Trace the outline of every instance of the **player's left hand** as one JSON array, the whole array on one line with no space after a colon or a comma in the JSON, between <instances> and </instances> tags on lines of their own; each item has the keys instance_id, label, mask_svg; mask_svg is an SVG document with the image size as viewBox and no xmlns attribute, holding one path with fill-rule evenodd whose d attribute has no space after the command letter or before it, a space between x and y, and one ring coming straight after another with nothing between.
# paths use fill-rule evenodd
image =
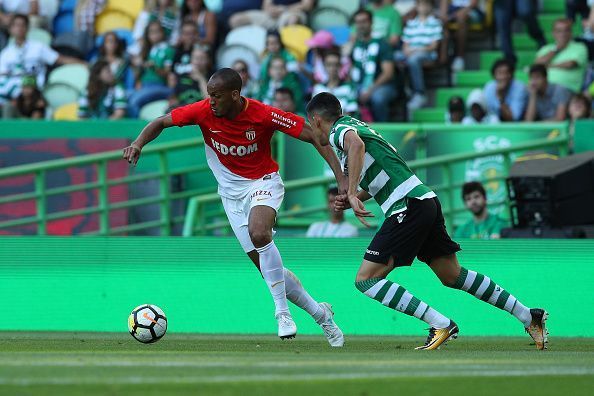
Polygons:
<instances>
[{"instance_id":1,"label":"player's left hand","mask_svg":"<svg viewBox=\"0 0 594 396\"><path fill-rule=\"evenodd\" d=\"M131 144L131 145L123 149L123 158L128 161L128 163L132 164L133 166L137 166L136 165L140 156L141 150L141 148L133 144Z\"/></svg>"},{"instance_id":2,"label":"player's left hand","mask_svg":"<svg viewBox=\"0 0 594 396\"><path fill-rule=\"evenodd\" d=\"M366 221L365 217L374 217L374 214L367 210L364 205L362 201L355 195L349 195L348 198L349 203L354 213L361 223L367 227L371 227L371 225Z\"/></svg>"},{"instance_id":3,"label":"player's left hand","mask_svg":"<svg viewBox=\"0 0 594 396\"><path fill-rule=\"evenodd\" d=\"M346 194L340 194L335 197L334 207L335 211L342 211L346 210L350 208L350 205Z\"/></svg>"}]
</instances>

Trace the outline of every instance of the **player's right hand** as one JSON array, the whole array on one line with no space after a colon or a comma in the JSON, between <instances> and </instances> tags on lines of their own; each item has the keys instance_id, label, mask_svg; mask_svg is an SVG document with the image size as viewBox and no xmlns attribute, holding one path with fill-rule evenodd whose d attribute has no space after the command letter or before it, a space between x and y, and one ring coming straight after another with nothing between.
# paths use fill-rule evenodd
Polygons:
<instances>
[{"instance_id":1,"label":"player's right hand","mask_svg":"<svg viewBox=\"0 0 594 396\"><path fill-rule=\"evenodd\" d=\"M135 167L137 163L142 149L132 143L131 145L123 149L123 158L128 161L128 163L132 164Z\"/></svg>"},{"instance_id":2,"label":"player's right hand","mask_svg":"<svg viewBox=\"0 0 594 396\"><path fill-rule=\"evenodd\" d=\"M350 205L346 194L340 194L335 197L334 207L335 211L343 211L350 208Z\"/></svg>"}]
</instances>

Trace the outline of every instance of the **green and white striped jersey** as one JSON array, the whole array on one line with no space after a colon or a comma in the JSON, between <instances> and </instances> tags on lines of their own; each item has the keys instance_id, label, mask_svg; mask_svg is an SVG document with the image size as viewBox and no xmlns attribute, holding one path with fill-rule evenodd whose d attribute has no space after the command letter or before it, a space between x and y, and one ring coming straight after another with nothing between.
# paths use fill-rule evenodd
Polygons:
<instances>
[{"instance_id":1,"label":"green and white striped jersey","mask_svg":"<svg viewBox=\"0 0 594 396\"><path fill-rule=\"evenodd\" d=\"M331 144L336 150L344 170L348 175L348 161L347 154L343 149L344 139L347 132L352 131L358 134L365 144L365 155L359 185L364 190L374 197L387 218L394 214L406 210L406 198L413 198L422 200L437 196L429 187L425 186L406 164L395 148L380 135L366 124L354 118L347 116L343 116L336 121L331 129L329 139Z\"/></svg>"}]
</instances>

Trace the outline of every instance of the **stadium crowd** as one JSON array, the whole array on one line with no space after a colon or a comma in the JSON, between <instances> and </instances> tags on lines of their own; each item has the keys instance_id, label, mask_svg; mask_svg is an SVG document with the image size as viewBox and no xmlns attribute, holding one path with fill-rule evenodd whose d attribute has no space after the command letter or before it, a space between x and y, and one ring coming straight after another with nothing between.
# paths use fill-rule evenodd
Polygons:
<instances>
[{"instance_id":1,"label":"stadium crowd","mask_svg":"<svg viewBox=\"0 0 594 396\"><path fill-rule=\"evenodd\" d=\"M487 26L492 16L502 56L491 64L491 79L467 95L450 97L444 120L451 123L483 123L576 119L590 117L594 90L594 0L566 0L566 15L556 18L546 35L538 21L538 2L531 0L379 0L345 1L319 0L153 0L124 2L112 0L5 0L0 2L0 101L3 118L60 118L60 108L75 108L77 118L139 118L144 107L158 102L160 113L207 97L206 82L216 68L230 66L240 73L244 82L242 94L302 114L307 98L327 90L338 97L346 113L356 115L366 121L390 121L410 119L415 111L432 103L427 86L433 86L435 81L424 77L432 69L442 69L451 76L468 68L467 49L470 31L479 30L488 35L495 34ZM513 46L514 17L522 20L537 50L529 64L521 66ZM320 29L320 13L332 9L338 25ZM72 73L64 80L58 79L60 64L68 70L85 69L86 73ZM348 14L340 4L353 6ZM238 42L227 39L243 35ZM76 103L63 103L73 96Z\"/></svg>"}]
</instances>

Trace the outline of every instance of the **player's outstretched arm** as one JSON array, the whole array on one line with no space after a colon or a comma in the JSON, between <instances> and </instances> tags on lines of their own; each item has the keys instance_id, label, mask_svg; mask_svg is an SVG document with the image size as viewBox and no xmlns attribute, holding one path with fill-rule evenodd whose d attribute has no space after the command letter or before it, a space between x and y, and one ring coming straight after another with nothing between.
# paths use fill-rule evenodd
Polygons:
<instances>
[{"instance_id":1,"label":"player's outstretched arm","mask_svg":"<svg viewBox=\"0 0 594 396\"><path fill-rule=\"evenodd\" d=\"M348 130L344 136L344 141L343 145L344 150L347 154L348 162L348 183L347 198L350 206L361 223L368 227L370 227L369 223L365 220L365 217L373 217L374 215L366 209L358 194L358 187L363 166L365 151L365 144L356 132L352 130Z\"/></svg>"},{"instance_id":2,"label":"player's outstretched arm","mask_svg":"<svg viewBox=\"0 0 594 396\"><path fill-rule=\"evenodd\" d=\"M145 126L137 138L127 147L123 151L123 158L127 160L131 164L135 166L137 163L143 147L150 142L159 136L163 129L173 126L171 115L169 114L157 118Z\"/></svg>"},{"instance_id":3,"label":"player's outstretched arm","mask_svg":"<svg viewBox=\"0 0 594 396\"><path fill-rule=\"evenodd\" d=\"M348 179L344 174L336 154L330 145L323 146L316 137L309 124L304 124L303 130L299 136L298 139L312 144L328 164L332 170L337 181L339 193L344 194L346 193L348 186Z\"/></svg>"}]
</instances>

